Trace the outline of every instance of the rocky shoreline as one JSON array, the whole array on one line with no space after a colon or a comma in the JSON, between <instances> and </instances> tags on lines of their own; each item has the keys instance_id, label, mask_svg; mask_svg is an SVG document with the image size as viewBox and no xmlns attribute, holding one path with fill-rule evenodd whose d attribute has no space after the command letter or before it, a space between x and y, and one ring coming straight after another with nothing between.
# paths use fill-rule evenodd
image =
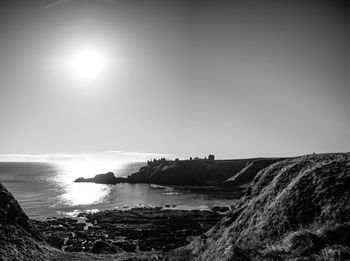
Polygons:
<instances>
[{"instance_id":1,"label":"rocky shoreline","mask_svg":"<svg viewBox=\"0 0 350 261\"><path fill-rule=\"evenodd\" d=\"M150 251L154 250L167 251L186 245L195 237L201 235L215 225L230 208L217 206L212 209L215 211L183 210L178 210L164 209L159 207L151 208L137 208L126 210L112 210L95 213L80 213L77 218L49 218L43 221L33 220L33 223L41 233L46 242L52 246L59 249L72 252L111 253L116 253L122 250L127 252Z\"/></svg>"}]
</instances>

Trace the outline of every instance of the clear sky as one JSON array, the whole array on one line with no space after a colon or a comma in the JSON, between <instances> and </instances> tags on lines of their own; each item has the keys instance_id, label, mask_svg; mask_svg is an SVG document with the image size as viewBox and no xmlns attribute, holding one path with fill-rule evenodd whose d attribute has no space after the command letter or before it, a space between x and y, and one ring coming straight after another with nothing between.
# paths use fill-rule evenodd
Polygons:
<instances>
[{"instance_id":1,"label":"clear sky","mask_svg":"<svg viewBox=\"0 0 350 261\"><path fill-rule=\"evenodd\" d=\"M96 153L114 151L169 154L175 157L204 156L212 152L219 158L235 158L261 156L288 156L317 152L350 151L350 46L348 9L338 1L239 1L128 0L63 0L59 1L39 0L12 0L0 2L0 154L33 154Z\"/></svg>"}]
</instances>

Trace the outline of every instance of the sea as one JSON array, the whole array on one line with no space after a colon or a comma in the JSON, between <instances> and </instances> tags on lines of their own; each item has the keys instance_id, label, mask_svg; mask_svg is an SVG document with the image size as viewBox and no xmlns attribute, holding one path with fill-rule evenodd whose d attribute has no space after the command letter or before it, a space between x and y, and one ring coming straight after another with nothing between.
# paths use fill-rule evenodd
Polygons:
<instances>
[{"instance_id":1,"label":"sea","mask_svg":"<svg viewBox=\"0 0 350 261\"><path fill-rule=\"evenodd\" d=\"M149 184L130 184L124 183L113 185L107 185L91 183L74 183L74 180L79 177L92 177L97 174L104 173L110 171L114 172L116 177L124 177L133 173L146 164L142 162L136 163L105 163L95 162L78 161L74 162L0 162L0 181L15 197L27 215L31 218L41 219L41 218L65 216L76 216L81 212L96 212L109 209L125 209L137 207L157 207L194 210L193 209L203 210L210 209L215 206L228 206L233 202L230 200L209 198L202 194L198 194L181 189L181 190L172 187Z\"/></svg>"}]
</instances>

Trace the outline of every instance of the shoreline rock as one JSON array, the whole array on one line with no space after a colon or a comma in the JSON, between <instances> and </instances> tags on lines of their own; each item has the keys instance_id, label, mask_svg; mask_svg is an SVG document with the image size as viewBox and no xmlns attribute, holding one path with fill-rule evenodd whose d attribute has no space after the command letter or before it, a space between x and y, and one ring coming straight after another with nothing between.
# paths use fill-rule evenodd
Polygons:
<instances>
[{"instance_id":1,"label":"shoreline rock","mask_svg":"<svg viewBox=\"0 0 350 261\"><path fill-rule=\"evenodd\" d=\"M93 224L86 229L85 224L81 223L77 223L77 220L70 218L63 218L51 219L44 221L33 220L34 223L41 232L51 246L68 251L78 252L107 253L113 253L119 249L129 252L158 250L166 251L183 246L189 243L194 236L199 236L208 230L218 222L224 216L219 212L223 210L228 210L228 208L219 207L213 211L185 210L163 209L159 207L149 208L135 208L127 210L115 210L103 211L96 213L80 213L80 217L84 216L88 222Z\"/></svg>"}]
</instances>

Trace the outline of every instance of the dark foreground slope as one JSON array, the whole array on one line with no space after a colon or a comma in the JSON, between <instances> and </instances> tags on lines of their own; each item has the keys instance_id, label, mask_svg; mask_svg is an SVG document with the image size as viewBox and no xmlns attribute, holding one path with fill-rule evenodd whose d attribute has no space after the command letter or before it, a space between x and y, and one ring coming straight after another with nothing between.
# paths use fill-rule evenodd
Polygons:
<instances>
[{"instance_id":1,"label":"dark foreground slope","mask_svg":"<svg viewBox=\"0 0 350 261\"><path fill-rule=\"evenodd\" d=\"M256 176L246 196L233 206L233 211L202 237L191 243L189 247L199 260L338 260L350 260L350 154L322 154L299 157L275 163L262 171Z\"/></svg>"},{"instance_id":2,"label":"dark foreground slope","mask_svg":"<svg viewBox=\"0 0 350 261\"><path fill-rule=\"evenodd\" d=\"M10 259L9 260L21 259L23 260L32 258L40 260L43 254L40 246L43 245L42 238L40 234L30 221L10 192L0 183L0 260Z\"/></svg>"}]
</instances>

